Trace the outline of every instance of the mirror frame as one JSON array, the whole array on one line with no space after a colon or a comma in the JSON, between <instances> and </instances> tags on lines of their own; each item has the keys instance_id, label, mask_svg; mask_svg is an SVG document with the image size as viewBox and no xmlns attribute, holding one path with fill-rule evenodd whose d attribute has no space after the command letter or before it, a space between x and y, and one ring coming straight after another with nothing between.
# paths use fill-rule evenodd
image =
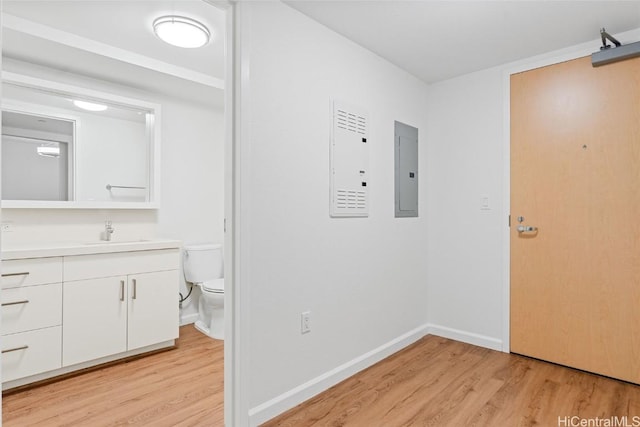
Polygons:
<instances>
[{"instance_id":1,"label":"mirror frame","mask_svg":"<svg viewBox=\"0 0 640 427\"><path fill-rule=\"evenodd\" d=\"M85 88L51 81L10 72L2 71L2 82L18 86L69 96L75 95L91 101L104 102L130 108L148 110L153 112L153 118L147 122L147 130L149 169L148 173L149 183L149 201L145 202L76 201L78 200L60 201L12 200L0 200L0 208L30 209L34 208L51 209L159 209L160 205L161 159L161 108L159 104ZM2 109L13 110L11 102L3 103Z\"/></svg>"}]
</instances>

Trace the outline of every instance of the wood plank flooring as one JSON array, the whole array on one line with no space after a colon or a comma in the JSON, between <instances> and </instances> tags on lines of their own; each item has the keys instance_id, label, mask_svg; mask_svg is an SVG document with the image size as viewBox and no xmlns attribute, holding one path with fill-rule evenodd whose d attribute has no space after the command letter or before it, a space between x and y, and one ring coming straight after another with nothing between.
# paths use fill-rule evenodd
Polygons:
<instances>
[{"instance_id":1,"label":"wood plank flooring","mask_svg":"<svg viewBox=\"0 0 640 427\"><path fill-rule=\"evenodd\" d=\"M176 349L154 354L81 374L73 377L18 392L5 394L2 399L3 427L19 426L84 426L93 427L126 425L147 426L223 426L223 342L211 339L196 331L192 324L180 327L180 335Z\"/></svg>"},{"instance_id":2,"label":"wood plank flooring","mask_svg":"<svg viewBox=\"0 0 640 427\"><path fill-rule=\"evenodd\" d=\"M558 418L577 416L583 419L629 416L628 423L633 426L634 416L640 417L640 387L626 383L516 355L505 354L429 335L416 343L267 423L264 427L285 426L303 427L309 426L397 427L406 426L559 426ZM93 427L126 425L149 426L223 426L223 343L203 336L189 325L182 327L177 349L84 373L74 377L3 396L3 426L88 426Z\"/></svg>"},{"instance_id":3,"label":"wood plank flooring","mask_svg":"<svg viewBox=\"0 0 640 427\"><path fill-rule=\"evenodd\" d=\"M263 427L351 426L357 427L444 426L569 426L571 416L586 419L618 417L627 416L626 425L640 425L640 386L635 385L520 356L498 352L434 336L427 336L413 345L348 379L263 425Z\"/></svg>"}]
</instances>

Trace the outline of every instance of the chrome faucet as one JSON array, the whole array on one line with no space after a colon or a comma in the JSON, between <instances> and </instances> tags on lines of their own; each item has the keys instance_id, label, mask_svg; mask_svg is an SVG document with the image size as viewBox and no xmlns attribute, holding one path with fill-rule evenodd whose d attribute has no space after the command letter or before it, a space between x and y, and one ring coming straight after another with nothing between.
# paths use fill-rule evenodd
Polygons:
<instances>
[{"instance_id":1,"label":"chrome faucet","mask_svg":"<svg viewBox=\"0 0 640 427\"><path fill-rule=\"evenodd\" d=\"M108 220L106 221L105 222L105 233L104 233L106 242L107 241L111 241L111 237L115 229L114 229L112 225L112 221Z\"/></svg>"}]
</instances>

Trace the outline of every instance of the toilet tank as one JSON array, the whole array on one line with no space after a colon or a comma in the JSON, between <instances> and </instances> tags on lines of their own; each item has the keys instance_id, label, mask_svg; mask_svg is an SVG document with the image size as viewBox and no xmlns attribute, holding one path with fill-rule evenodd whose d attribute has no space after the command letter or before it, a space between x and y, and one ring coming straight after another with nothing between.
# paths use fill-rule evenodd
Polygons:
<instances>
[{"instance_id":1,"label":"toilet tank","mask_svg":"<svg viewBox=\"0 0 640 427\"><path fill-rule=\"evenodd\" d=\"M184 272L186 281L193 283L200 283L211 280L217 279L223 277L223 258L222 245L218 244L202 244L198 245L189 245L184 247L183 262Z\"/></svg>"}]
</instances>

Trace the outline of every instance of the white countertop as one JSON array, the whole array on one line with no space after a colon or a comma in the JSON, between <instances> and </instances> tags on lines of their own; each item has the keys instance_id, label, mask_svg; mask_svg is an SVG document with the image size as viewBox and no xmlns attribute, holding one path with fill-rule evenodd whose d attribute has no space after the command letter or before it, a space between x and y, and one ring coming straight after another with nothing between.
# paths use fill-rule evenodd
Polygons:
<instances>
[{"instance_id":1,"label":"white countertop","mask_svg":"<svg viewBox=\"0 0 640 427\"><path fill-rule=\"evenodd\" d=\"M31 258L39 258L61 256L83 255L122 252L168 249L179 249L181 246L181 242L177 240L161 239L152 239L148 240L122 241L101 241L79 242L50 243L36 244L14 245L2 248L1 256L2 260L7 260Z\"/></svg>"}]
</instances>

